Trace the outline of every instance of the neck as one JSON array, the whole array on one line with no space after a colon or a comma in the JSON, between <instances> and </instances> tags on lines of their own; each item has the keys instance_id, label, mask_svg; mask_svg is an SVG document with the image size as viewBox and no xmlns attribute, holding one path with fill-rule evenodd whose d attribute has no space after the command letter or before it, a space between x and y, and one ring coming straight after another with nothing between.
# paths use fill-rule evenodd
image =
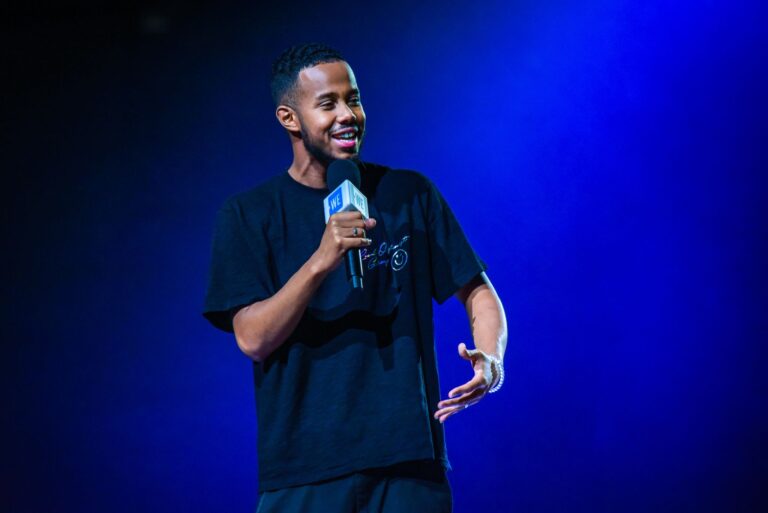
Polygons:
<instances>
[{"instance_id":1,"label":"neck","mask_svg":"<svg viewBox=\"0 0 768 513\"><path fill-rule=\"evenodd\" d=\"M315 159L301 159L294 156L293 162L288 171L292 178L298 182L312 188L321 189L326 187L326 175L327 167Z\"/></svg>"},{"instance_id":2,"label":"neck","mask_svg":"<svg viewBox=\"0 0 768 513\"><path fill-rule=\"evenodd\" d=\"M293 161L288 171L291 177L298 182L311 188L322 189L326 187L326 178L327 166L310 154L306 149L301 138L295 134L289 133L293 155Z\"/></svg>"}]
</instances>

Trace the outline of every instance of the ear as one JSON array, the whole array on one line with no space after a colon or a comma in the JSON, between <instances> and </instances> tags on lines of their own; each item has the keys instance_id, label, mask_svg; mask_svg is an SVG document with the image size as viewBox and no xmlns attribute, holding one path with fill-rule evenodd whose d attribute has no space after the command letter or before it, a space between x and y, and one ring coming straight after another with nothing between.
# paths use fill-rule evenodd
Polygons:
<instances>
[{"instance_id":1,"label":"ear","mask_svg":"<svg viewBox=\"0 0 768 513\"><path fill-rule=\"evenodd\" d=\"M291 107L287 105L282 104L277 107L275 114L278 120L285 129L291 132L299 132L301 129L299 118L295 110Z\"/></svg>"}]
</instances>

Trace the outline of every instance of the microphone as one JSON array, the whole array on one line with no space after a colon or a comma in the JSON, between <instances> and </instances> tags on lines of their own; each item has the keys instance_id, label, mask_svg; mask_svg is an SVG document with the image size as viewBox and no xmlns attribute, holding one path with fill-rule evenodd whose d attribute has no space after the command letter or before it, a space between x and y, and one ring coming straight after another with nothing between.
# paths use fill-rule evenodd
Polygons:
<instances>
[{"instance_id":1,"label":"microphone","mask_svg":"<svg viewBox=\"0 0 768 513\"><path fill-rule=\"evenodd\" d=\"M331 215L343 211L360 211L365 219L369 218L367 199L359 190L361 179L359 170L356 164L350 160L334 160L328 167L326 179L330 193L324 200L325 219L327 223ZM363 271L361 255L359 248L354 248L347 251L345 257L347 278L353 289L363 289Z\"/></svg>"}]
</instances>

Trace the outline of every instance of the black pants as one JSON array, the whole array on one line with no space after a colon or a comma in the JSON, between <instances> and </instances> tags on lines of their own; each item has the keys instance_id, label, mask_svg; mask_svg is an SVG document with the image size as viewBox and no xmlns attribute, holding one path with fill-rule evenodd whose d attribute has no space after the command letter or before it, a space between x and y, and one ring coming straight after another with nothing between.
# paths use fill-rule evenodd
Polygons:
<instances>
[{"instance_id":1,"label":"black pants","mask_svg":"<svg viewBox=\"0 0 768 513\"><path fill-rule=\"evenodd\" d=\"M262 493L255 513L411 513L452 513L452 498L450 486L442 466L437 462L430 460L403 463L387 467L371 469L320 482Z\"/></svg>"}]
</instances>

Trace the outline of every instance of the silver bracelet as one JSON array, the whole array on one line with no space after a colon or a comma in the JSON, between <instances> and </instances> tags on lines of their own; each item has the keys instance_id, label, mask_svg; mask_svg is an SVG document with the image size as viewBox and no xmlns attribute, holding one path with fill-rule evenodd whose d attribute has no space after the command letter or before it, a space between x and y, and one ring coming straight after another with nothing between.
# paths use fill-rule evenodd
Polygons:
<instances>
[{"instance_id":1,"label":"silver bracelet","mask_svg":"<svg viewBox=\"0 0 768 513\"><path fill-rule=\"evenodd\" d=\"M503 363L500 358L489 354L489 357L496 366L497 371L499 378L496 384L490 389L488 393L494 393L498 391L502 386L504 382L505 376Z\"/></svg>"}]
</instances>

